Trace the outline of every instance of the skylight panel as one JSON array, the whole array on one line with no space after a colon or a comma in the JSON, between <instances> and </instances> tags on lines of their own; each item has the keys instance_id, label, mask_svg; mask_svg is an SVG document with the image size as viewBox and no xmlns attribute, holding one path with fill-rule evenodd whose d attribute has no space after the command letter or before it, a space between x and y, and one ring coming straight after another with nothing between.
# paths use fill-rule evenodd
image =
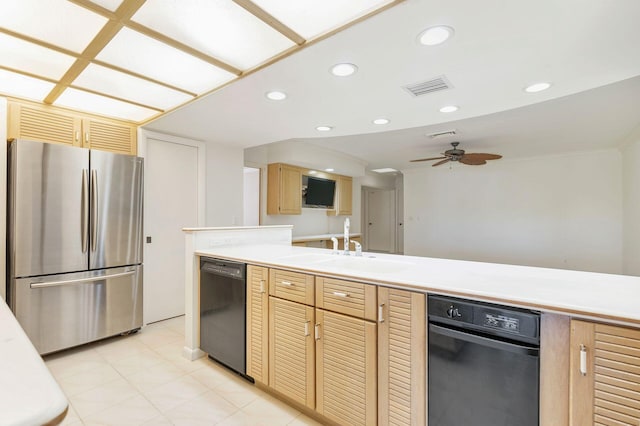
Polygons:
<instances>
[{"instance_id":1,"label":"skylight panel","mask_svg":"<svg viewBox=\"0 0 640 426\"><path fill-rule=\"evenodd\" d=\"M46 81L26 76L16 73L0 69L0 94L13 96L40 101L53 89L54 84Z\"/></svg>"},{"instance_id":2,"label":"skylight panel","mask_svg":"<svg viewBox=\"0 0 640 426\"><path fill-rule=\"evenodd\" d=\"M182 0L178 2L161 1L157 2L146 2L134 16L132 20L203 52L237 68L245 70L257 65L293 46L293 42L230 0Z\"/></svg>"},{"instance_id":3,"label":"skylight panel","mask_svg":"<svg viewBox=\"0 0 640 426\"><path fill-rule=\"evenodd\" d=\"M122 0L91 0L92 2L105 8L111 11L115 11L120 5L122 2Z\"/></svg>"},{"instance_id":4,"label":"skylight panel","mask_svg":"<svg viewBox=\"0 0 640 426\"><path fill-rule=\"evenodd\" d=\"M233 74L160 42L124 27L105 48L97 55L97 59L174 86L197 94L201 94L235 78Z\"/></svg>"},{"instance_id":5,"label":"skylight panel","mask_svg":"<svg viewBox=\"0 0 640 426\"><path fill-rule=\"evenodd\" d=\"M29 42L1 33L0 34L0 58L2 58L2 65L6 67L53 79L59 79L75 61L75 58Z\"/></svg>"},{"instance_id":6,"label":"skylight panel","mask_svg":"<svg viewBox=\"0 0 640 426\"><path fill-rule=\"evenodd\" d=\"M354 20L387 4L393 0L300 0L295 1L287 0L252 0L256 4L293 30L307 39L311 39Z\"/></svg>"},{"instance_id":7,"label":"skylight panel","mask_svg":"<svg viewBox=\"0 0 640 426\"><path fill-rule=\"evenodd\" d=\"M0 26L24 35L32 37L78 53L82 52L89 43L101 29L107 21L107 19L84 8L67 1L55 0L15 0L13 1L3 1L0 16Z\"/></svg>"},{"instance_id":8,"label":"skylight panel","mask_svg":"<svg viewBox=\"0 0 640 426\"><path fill-rule=\"evenodd\" d=\"M169 109L194 98L191 95L168 88L161 85L95 64L90 64L72 84L72 85L111 95L119 98L162 109Z\"/></svg>"},{"instance_id":9,"label":"skylight panel","mask_svg":"<svg viewBox=\"0 0 640 426\"><path fill-rule=\"evenodd\" d=\"M140 121L144 120L158 113L158 111L153 110L106 97L71 88L67 88L62 94L54 103L54 105L63 106L75 109L127 120Z\"/></svg>"}]
</instances>

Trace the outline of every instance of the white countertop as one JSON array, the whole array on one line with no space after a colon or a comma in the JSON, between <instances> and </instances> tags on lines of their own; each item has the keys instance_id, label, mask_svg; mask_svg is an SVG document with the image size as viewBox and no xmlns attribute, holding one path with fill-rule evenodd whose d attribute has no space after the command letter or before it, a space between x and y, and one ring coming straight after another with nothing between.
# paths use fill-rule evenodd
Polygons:
<instances>
[{"instance_id":1,"label":"white countertop","mask_svg":"<svg viewBox=\"0 0 640 426\"><path fill-rule=\"evenodd\" d=\"M27 426L47 424L53 421L60 422L66 412L68 404L67 400L59 386L52 376L41 358L4 301L0 299L0 363L2 370L0 377L0 425L22 425Z\"/></svg>"},{"instance_id":2,"label":"white countertop","mask_svg":"<svg viewBox=\"0 0 640 426\"><path fill-rule=\"evenodd\" d=\"M292 242L311 241L324 240L328 240L333 237L338 238L344 238L344 233L336 233L334 234L321 234L317 235L299 236L292 238ZM359 233L349 233L350 238L355 237L359 237L362 235Z\"/></svg>"},{"instance_id":3,"label":"white countertop","mask_svg":"<svg viewBox=\"0 0 640 426\"><path fill-rule=\"evenodd\" d=\"M605 320L640 327L640 277L521 266L373 253L365 253L363 258L330 255L331 250L280 245L240 245L236 246L222 246L210 249L196 250L196 255L218 257L261 265L294 269L300 269L314 273L430 292L491 301L580 317Z\"/></svg>"}]
</instances>

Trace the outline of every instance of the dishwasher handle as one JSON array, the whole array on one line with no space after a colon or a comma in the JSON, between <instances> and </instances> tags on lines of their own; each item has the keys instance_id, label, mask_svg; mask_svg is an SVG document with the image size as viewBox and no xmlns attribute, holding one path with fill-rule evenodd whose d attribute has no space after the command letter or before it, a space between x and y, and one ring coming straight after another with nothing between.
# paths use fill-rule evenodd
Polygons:
<instances>
[{"instance_id":1,"label":"dishwasher handle","mask_svg":"<svg viewBox=\"0 0 640 426\"><path fill-rule=\"evenodd\" d=\"M529 356L538 357L540 352L539 348L523 345L513 342L507 342L462 331L429 323L429 331L440 335L453 338L467 342L481 345L486 347L490 347L496 349Z\"/></svg>"},{"instance_id":2,"label":"dishwasher handle","mask_svg":"<svg viewBox=\"0 0 640 426\"><path fill-rule=\"evenodd\" d=\"M212 262L202 261L200 269L201 273L206 273L214 275L221 276L229 277L233 279L244 280L245 275L244 268L244 264L228 263Z\"/></svg>"}]
</instances>

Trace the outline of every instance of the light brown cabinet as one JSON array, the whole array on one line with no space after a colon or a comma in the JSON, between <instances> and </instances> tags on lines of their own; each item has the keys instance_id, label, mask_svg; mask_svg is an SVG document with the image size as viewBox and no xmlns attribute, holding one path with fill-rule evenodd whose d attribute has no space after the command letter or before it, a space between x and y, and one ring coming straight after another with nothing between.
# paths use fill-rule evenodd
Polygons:
<instances>
[{"instance_id":1,"label":"light brown cabinet","mask_svg":"<svg viewBox=\"0 0 640 426\"><path fill-rule=\"evenodd\" d=\"M595 425L640 425L640 330L576 320L571 321L570 372L570 426Z\"/></svg>"},{"instance_id":2,"label":"light brown cabinet","mask_svg":"<svg viewBox=\"0 0 640 426\"><path fill-rule=\"evenodd\" d=\"M274 215L281 214L296 215L301 214L302 192L302 171L300 168L280 163L268 164L267 199L267 215Z\"/></svg>"},{"instance_id":3,"label":"light brown cabinet","mask_svg":"<svg viewBox=\"0 0 640 426\"><path fill-rule=\"evenodd\" d=\"M114 152L135 155L137 151L136 126L131 123L94 116L84 115L52 106L22 101L12 101L8 105L8 138L23 139L65 144Z\"/></svg>"},{"instance_id":4,"label":"light brown cabinet","mask_svg":"<svg viewBox=\"0 0 640 426\"><path fill-rule=\"evenodd\" d=\"M268 348L269 322L269 302L268 295L269 273L269 268L247 265L247 274L246 311L247 318L246 349L246 374L252 377L258 382L268 384L269 379L268 372L269 361L268 356L269 352Z\"/></svg>"},{"instance_id":5,"label":"light brown cabinet","mask_svg":"<svg viewBox=\"0 0 640 426\"><path fill-rule=\"evenodd\" d=\"M383 425L405 425L420 426L426 424L426 300L425 294L390 288L378 287L378 402L378 424Z\"/></svg>"},{"instance_id":6,"label":"light brown cabinet","mask_svg":"<svg viewBox=\"0 0 640 426\"><path fill-rule=\"evenodd\" d=\"M334 215L352 215L352 204L353 182L352 177L337 175L336 178L336 186L335 205L333 210L329 210L327 214Z\"/></svg>"}]
</instances>

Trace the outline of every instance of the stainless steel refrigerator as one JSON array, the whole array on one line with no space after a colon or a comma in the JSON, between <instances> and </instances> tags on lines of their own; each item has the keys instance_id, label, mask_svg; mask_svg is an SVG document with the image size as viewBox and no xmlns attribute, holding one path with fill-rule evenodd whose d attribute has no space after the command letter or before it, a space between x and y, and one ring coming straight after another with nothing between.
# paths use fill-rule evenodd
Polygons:
<instances>
[{"instance_id":1,"label":"stainless steel refrigerator","mask_svg":"<svg viewBox=\"0 0 640 426\"><path fill-rule=\"evenodd\" d=\"M8 299L15 316L39 352L45 354L140 328L142 324L142 200L143 160L137 157L62 145L14 139L9 145L8 230Z\"/></svg>"}]
</instances>

